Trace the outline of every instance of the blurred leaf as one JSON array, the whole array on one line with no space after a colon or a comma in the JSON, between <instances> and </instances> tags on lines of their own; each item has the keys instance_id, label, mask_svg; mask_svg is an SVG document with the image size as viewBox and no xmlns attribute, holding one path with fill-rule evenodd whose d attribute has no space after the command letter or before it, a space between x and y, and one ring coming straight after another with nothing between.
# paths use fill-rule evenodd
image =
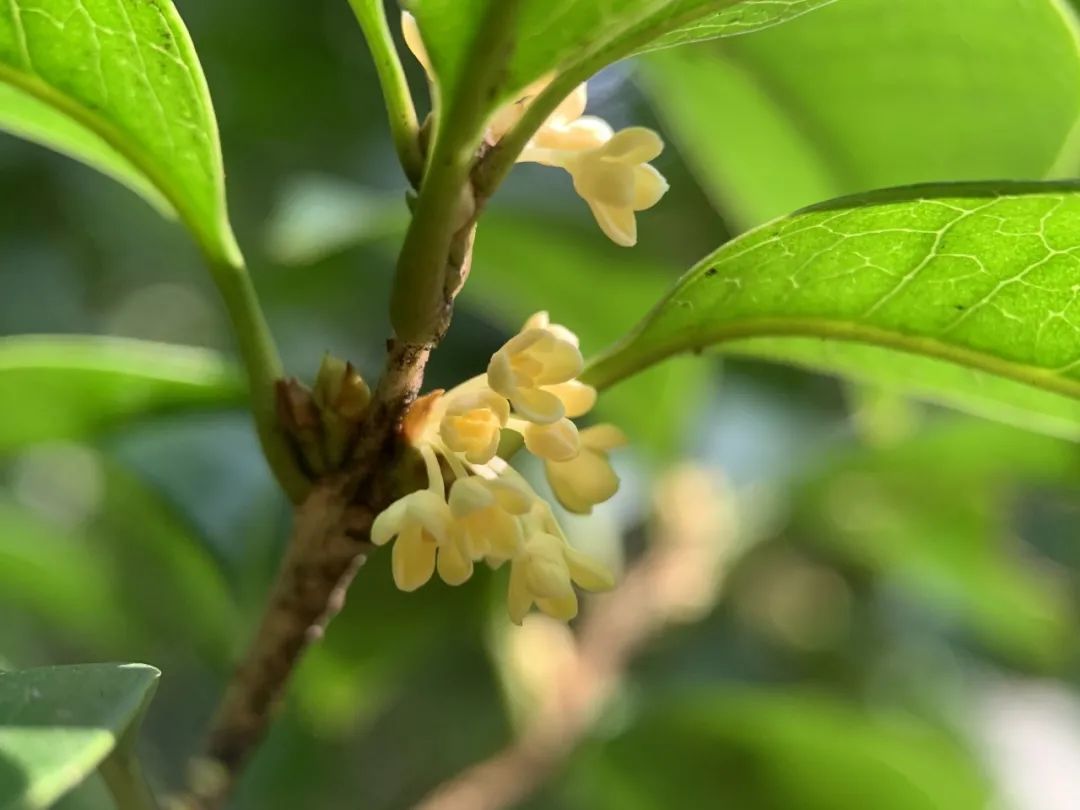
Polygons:
<instances>
[{"instance_id":1,"label":"blurred leaf","mask_svg":"<svg viewBox=\"0 0 1080 810\"><path fill-rule=\"evenodd\" d=\"M694 41L743 33L776 24L832 2L828 0L621 0L617 4L602 0L576 0L554 6L546 0L523 0L513 22L516 30L510 62L500 79L500 87L491 95L489 109L547 73L579 75L581 82L606 65L638 52ZM477 41L488 13L504 0L412 0L405 5L417 16L427 50L437 73L444 101L452 104L465 70L468 54L486 45Z\"/></svg>"},{"instance_id":2,"label":"blurred leaf","mask_svg":"<svg viewBox=\"0 0 1080 810\"><path fill-rule=\"evenodd\" d=\"M233 657L239 615L221 572L194 531L162 499L124 471L112 465L86 473L104 478L89 485L88 502L77 506L86 514L64 515L65 488L79 488L74 472L59 464L51 470L45 458L35 481L21 483L23 499L35 499L31 505L0 499L0 602L8 612L21 609L40 617L64 637L91 648L121 651L192 648L214 665L225 666Z\"/></svg>"},{"instance_id":3,"label":"blurred leaf","mask_svg":"<svg viewBox=\"0 0 1080 810\"><path fill-rule=\"evenodd\" d=\"M267 250L275 260L287 264L309 264L357 243L404 233L410 215L403 194L379 192L331 178L311 176L297 178L289 185L267 226L266 237Z\"/></svg>"},{"instance_id":4,"label":"blurred leaf","mask_svg":"<svg viewBox=\"0 0 1080 810\"><path fill-rule=\"evenodd\" d=\"M183 409L231 406L243 402L244 394L242 379L215 353L202 349L113 338L42 336L0 337L0 452L7 452L36 442L85 436L128 423L133 418Z\"/></svg>"},{"instance_id":5,"label":"blurred leaf","mask_svg":"<svg viewBox=\"0 0 1080 810\"><path fill-rule=\"evenodd\" d=\"M223 171L217 128L204 76L189 35L170 0L12 0L0 12L0 127L68 154L120 180L158 206L173 209L195 235L201 246L217 258L232 259L237 251L225 208Z\"/></svg>"},{"instance_id":6,"label":"blurred leaf","mask_svg":"<svg viewBox=\"0 0 1080 810\"><path fill-rule=\"evenodd\" d=\"M890 448L848 453L806 479L797 500L796 526L820 542L841 550L849 557L913 588L913 592L971 624L986 645L1047 663L1059 663L1069 651L1072 615L1066 584L1047 564L1041 568L1011 537L1007 508L1018 482L1069 484L1080 498L1080 461L1074 445L1000 426L963 420L924 431L911 440Z\"/></svg>"},{"instance_id":7,"label":"blurred leaf","mask_svg":"<svg viewBox=\"0 0 1080 810\"><path fill-rule=\"evenodd\" d=\"M670 807L722 807L728 810L838 810L873 807L877 810L982 810L991 796L976 763L950 735L909 715L885 712L866 712L823 696L718 688L689 694L657 706L592 757L583 760L575 776L593 809L639 810Z\"/></svg>"},{"instance_id":8,"label":"blurred leaf","mask_svg":"<svg viewBox=\"0 0 1080 810\"><path fill-rule=\"evenodd\" d=\"M90 775L110 754L132 727L137 725L156 688L160 671L142 664L93 664L36 669L0 674L0 805L11 810L36 810L47 807Z\"/></svg>"},{"instance_id":9,"label":"blurred leaf","mask_svg":"<svg viewBox=\"0 0 1080 810\"><path fill-rule=\"evenodd\" d=\"M881 25L881 0L846 0L787 25L750 37L727 39L701 48L670 50L648 59L642 67L645 89L715 203L743 229L819 201L872 189L934 181L1030 179L1073 175L1080 166L1080 31L1075 14L1058 0L1033 3L1023 0L909 0L888 6L889 25Z\"/></svg>"},{"instance_id":10,"label":"blurred leaf","mask_svg":"<svg viewBox=\"0 0 1080 810\"><path fill-rule=\"evenodd\" d=\"M1080 286L1080 268L1076 256L1080 195L1071 184L937 186L890 190L824 204L769 224L729 242L690 271L673 290L626 338L595 359L583 378L603 389L675 353L754 339L739 349L771 359L786 359L790 340L797 337L792 359L805 363L808 339L830 344L828 351L813 352L815 364L845 373L882 358L846 344L863 344L904 353L898 366L868 366L875 382L895 388L935 389L935 399L964 409L973 396L977 412L1008 419L1020 411L1033 412L1032 429L1050 423L1073 436L1080 434L1080 331L1077 291ZM999 377L1014 384L983 383L985 376ZM934 359L924 371L916 356Z\"/></svg>"}]
</instances>

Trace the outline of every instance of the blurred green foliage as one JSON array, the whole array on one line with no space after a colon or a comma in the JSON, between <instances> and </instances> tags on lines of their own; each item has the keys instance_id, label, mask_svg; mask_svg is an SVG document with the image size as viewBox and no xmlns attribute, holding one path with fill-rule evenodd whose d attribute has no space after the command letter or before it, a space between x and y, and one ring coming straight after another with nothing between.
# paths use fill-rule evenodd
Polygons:
<instances>
[{"instance_id":1,"label":"blurred green foliage","mask_svg":"<svg viewBox=\"0 0 1080 810\"><path fill-rule=\"evenodd\" d=\"M568 525L582 544L620 534L630 566L655 539L654 487L668 469L687 461L727 480L738 536L714 529L715 543L736 548L708 613L651 638L581 750L545 784L530 806L560 808L976 808L1006 795L1019 809L1045 807L1012 792L1022 760L997 757L986 724L996 693L1042 677L1067 705L1076 705L1076 593L1080 562L1080 458L1075 444L865 392L789 366L709 356L678 358L610 391L597 413L624 425L635 447L618 458L625 492L590 519ZM227 363L229 332L194 247L133 193L66 159L8 137L0 141L0 334L97 334L202 347L186 360L144 345L3 338L0 365L0 660L17 667L109 659L145 660L165 672L147 722L143 754L154 783L174 788L253 625L287 531L288 512L265 471ZM1057 2L844 0L773 29L616 65L591 83L591 110L616 123L653 123L673 142L657 164L673 184L661 205L640 217L641 246L629 252L605 242L561 176L520 166L481 224L474 269L449 335L431 365L430 388L481 372L487 356L537 308L578 330L587 355L623 335L693 262L753 223L835 194L934 179L1036 179L1075 172L1080 76L1072 12ZM212 88L221 129L233 221L291 372L310 378L325 350L351 358L370 379L380 366L390 275L403 221L403 192L371 67L346 2L179 2ZM435 583L412 595L393 590L385 553L364 567L344 611L302 666L283 716L241 787L237 807L401 808L511 740L517 715L503 678L501 571L456 590ZM61 802L68 809L109 806L93 780ZM1016 744L1035 751L1042 740L1017 732Z\"/></svg>"}]
</instances>

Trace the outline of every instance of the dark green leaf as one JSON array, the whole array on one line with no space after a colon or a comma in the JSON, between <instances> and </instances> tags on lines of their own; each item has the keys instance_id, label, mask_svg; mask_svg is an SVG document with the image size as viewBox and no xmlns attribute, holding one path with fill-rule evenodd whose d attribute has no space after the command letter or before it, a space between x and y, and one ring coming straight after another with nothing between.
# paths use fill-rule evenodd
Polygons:
<instances>
[{"instance_id":1,"label":"dark green leaf","mask_svg":"<svg viewBox=\"0 0 1080 810\"><path fill-rule=\"evenodd\" d=\"M48 807L99 767L138 720L154 692L161 672L142 664L94 664L0 673L0 805L7 810L35 810Z\"/></svg>"}]
</instances>

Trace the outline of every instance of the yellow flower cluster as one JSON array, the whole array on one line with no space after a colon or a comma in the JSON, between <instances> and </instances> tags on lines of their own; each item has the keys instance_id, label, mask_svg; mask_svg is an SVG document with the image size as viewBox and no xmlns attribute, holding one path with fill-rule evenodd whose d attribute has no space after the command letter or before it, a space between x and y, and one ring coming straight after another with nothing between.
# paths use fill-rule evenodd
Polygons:
<instances>
[{"instance_id":1,"label":"yellow flower cluster","mask_svg":"<svg viewBox=\"0 0 1080 810\"><path fill-rule=\"evenodd\" d=\"M666 179L649 163L661 154L664 145L657 132L643 127L632 127L616 132L602 119L584 114L587 104L587 89L584 82L562 101L533 136L517 160L562 168L570 174L575 190L586 202L603 232L619 246L633 246L637 240L636 213L656 205L669 188ZM552 81L551 76L541 78L522 90L517 99L497 110L488 123L487 140L493 144L499 141L521 120L529 106ZM430 77L432 68L415 19L403 11L402 26L406 43Z\"/></svg>"},{"instance_id":2,"label":"yellow flower cluster","mask_svg":"<svg viewBox=\"0 0 1080 810\"><path fill-rule=\"evenodd\" d=\"M545 312L529 318L522 330L493 355L486 374L466 382L441 397L423 414L423 423L410 436L425 461L428 486L399 499L376 517L371 534L372 543L383 545L393 540L392 567L396 586L409 592L427 583L436 572L449 585L461 584L472 575L475 563L483 561L495 568L510 562L508 606L511 619L519 624L532 606L565 621L577 614L578 604L573 584L594 591L612 587L612 575L600 564L569 545L548 504L496 453L504 428L522 434L527 450L543 460L547 477L558 500L571 512L585 513L617 492L619 481L607 457L609 451L625 443L625 436L612 425L598 425L579 432L572 419L589 411L596 400L596 390L576 379L584 366L575 334L551 322Z\"/></svg>"}]
</instances>

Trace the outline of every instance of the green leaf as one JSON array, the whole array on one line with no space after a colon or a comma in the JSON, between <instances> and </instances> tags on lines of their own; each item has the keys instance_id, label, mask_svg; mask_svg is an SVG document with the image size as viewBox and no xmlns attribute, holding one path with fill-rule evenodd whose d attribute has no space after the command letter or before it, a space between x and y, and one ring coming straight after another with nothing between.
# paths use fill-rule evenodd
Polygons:
<instances>
[{"instance_id":1,"label":"green leaf","mask_svg":"<svg viewBox=\"0 0 1080 810\"><path fill-rule=\"evenodd\" d=\"M35 810L48 807L97 769L137 723L156 688L160 671L142 664L91 664L0 673L0 805L7 810Z\"/></svg>"},{"instance_id":2,"label":"green leaf","mask_svg":"<svg viewBox=\"0 0 1080 810\"><path fill-rule=\"evenodd\" d=\"M1070 610L1066 581L1049 566L1040 566L1029 549L1017 547L1014 526L1007 524L1008 504L1018 495L1016 482L1070 487L1080 495L1080 464L1075 445L984 422L952 420L950 424L937 425L894 447L850 452L815 471L799 486L795 518L797 536L807 536L912 589L912 593L970 627L986 645L1045 664L1060 664L1070 651Z\"/></svg>"},{"instance_id":3,"label":"green leaf","mask_svg":"<svg viewBox=\"0 0 1080 810\"><path fill-rule=\"evenodd\" d=\"M593 361L583 378L604 388L674 354L717 346L771 359L806 361L808 353L819 367L840 372L864 371L878 383L924 393L931 387L933 399L964 408L974 399L978 411L1005 419L1030 411L1038 417L1032 425L1052 424L1071 437L1080 435L1080 198L1076 184L953 185L889 190L824 204L776 221L729 242L692 269L673 290L627 337ZM895 366L881 350L901 356Z\"/></svg>"},{"instance_id":4,"label":"green leaf","mask_svg":"<svg viewBox=\"0 0 1080 810\"><path fill-rule=\"evenodd\" d=\"M824 696L729 687L697 691L661 702L585 762L578 777L590 792L586 807L637 809L671 807L671 796L678 796L681 807L723 807L735 810L831 810L872 807L878 810L974 810L985 807L991 795L979 767L959 743L944 732L912 716L896 712L865 711ZM663 751L662 763L656 760L656 751Z\"/></svg>"},{"instance_id":5,"label":"green leaf","mask_svg":"<svg viewBox=\"0 0 1080 810\"><path fill-rule=\"evenodd\" d=\"M239 623L238 612L223 573L196 532L164 499L118 466L80 448L56 447L27 456L12 472L13 490L20 499L0 497L0 611L35 616L68 643L84 645L87 651L132 652L149 657L159 652L164 643L184 642L212 666L227 667L233 657Z\"/></svg>"},{"instance_id":6,"label":"green leaf","mask_svg":"<svg viewBox=\"0 0 1080 810\"><path fill-rule=\"evenodd\" d=\"M664 51L642 62L640 76L665 125L717 207L742 229L819 201L878 188L936 181L1025 180L1074 175L1080 165L1080 33L1075 13L1061 0L1033 3L1022 0L909 0L890 6L888 26L881 25L881 0L847 0L754 36L725 39L702 47Z\"/></svg>"},{"instance_id":7,"label":"green leaf","mask_svg":"<svg viewBox=\"0 0 1080 810\"><path fill-rule=\"evenodd\" d=\"M208 350L124 339L77 336L19 336L0 339L0 454L37 442L86 436L128 423L135 418L184 409L223 407L242 403L245 394L241 378L216 354Z\"/></svg>"},{"instance_id":8,"label":"green leaf","mask_svg":"<svg viewBox=\"0 0 1080 810\"><path fill-rule=\"evenodd\" d=\"M616 4L603 0L574 0L554 5L547 0L521 0L516 18L512 53L500 86L489 101L493 107L533 81L551 72L576 76L582 82L604 66L635 53L695 41L739 34L777 24L829 3L834 0L620 0ZM483 21L495 6L507 0L412 0L406 4L416 16L443 93L451 103L464 73L467 54L485 45L477 39Z\"/></svg>"},{"instance_id":9,"label":"green leaf","mask_svg":"<svg viewBox=\"0 0 1080 810\"><path fill-rule=\"evenodd\" d=\"M12 0L0 6L0 128L70 155L120 180L161 208L174 211L193 233L201 246L215 259L238 264L238 253L227 216L221 155L216 123L204 75L187 31L170 0Z\"/></svg>"}]
</instances>

